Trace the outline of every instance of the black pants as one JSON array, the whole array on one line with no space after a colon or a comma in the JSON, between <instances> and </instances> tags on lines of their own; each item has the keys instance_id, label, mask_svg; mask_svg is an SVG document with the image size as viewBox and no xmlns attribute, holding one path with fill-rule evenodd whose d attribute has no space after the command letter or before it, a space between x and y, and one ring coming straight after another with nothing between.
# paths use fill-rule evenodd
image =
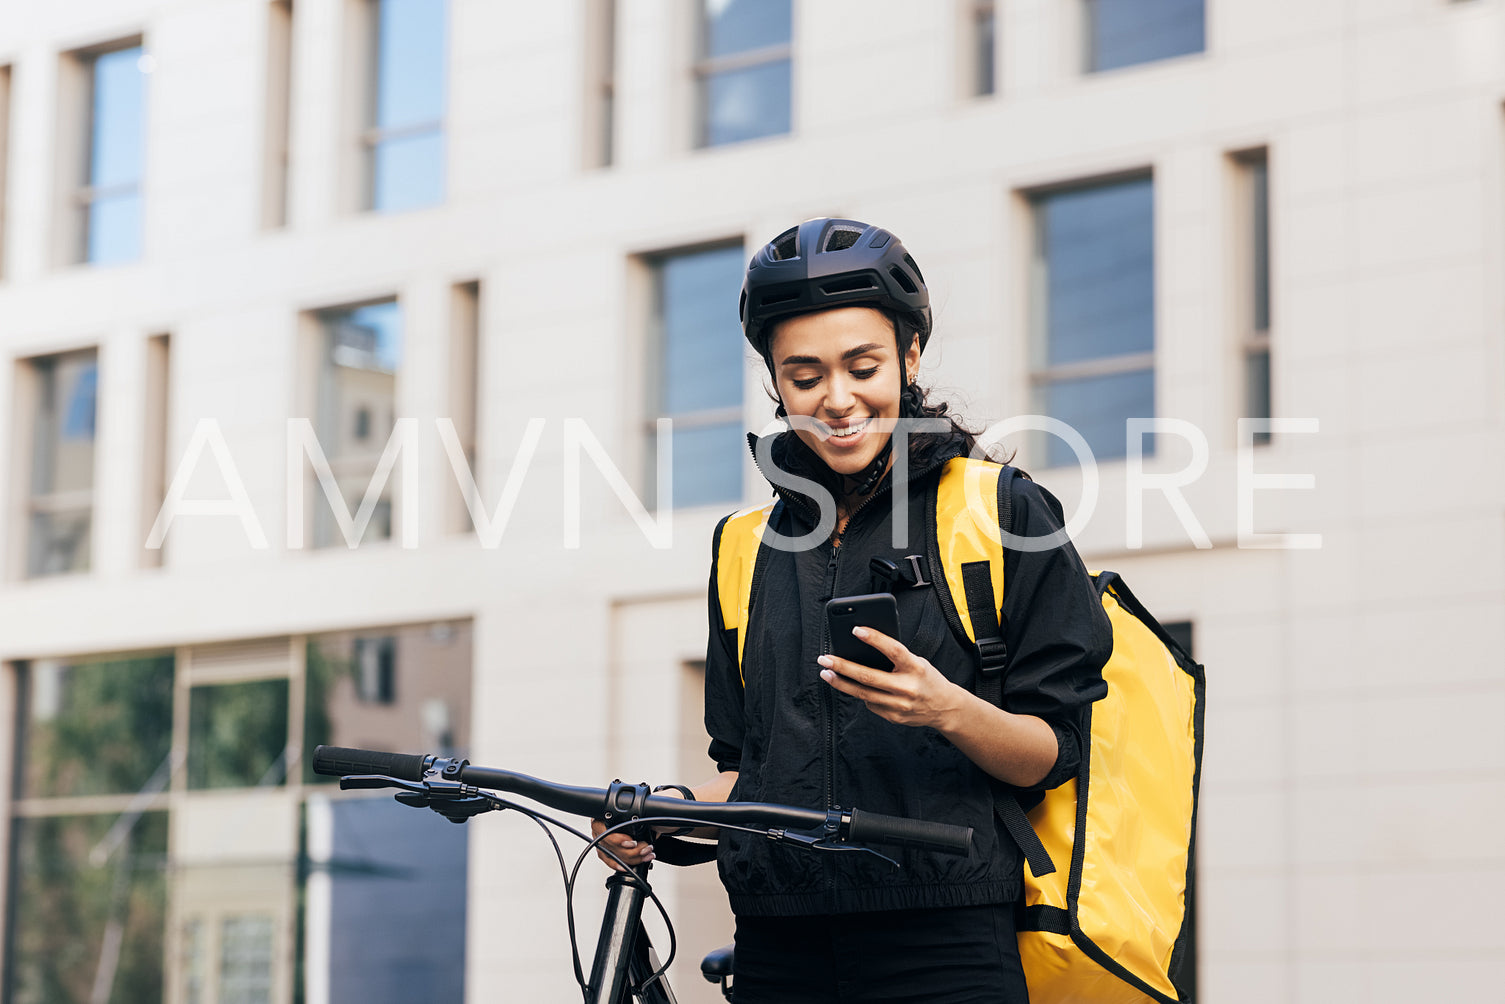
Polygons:
<instances>
[{"instance_id":1,"label":"black pants","mask_svg":"<svg viewBox=\"0 0 1505 1004\"><path fill-rule=\"evenodd\" d=\"M737 921L734 982L736 1004L1013 1004L1028 1004L1028 994L1019 958L1012 905L989 906L800 917L739 917Z\"/></svg>"}]
</instances>

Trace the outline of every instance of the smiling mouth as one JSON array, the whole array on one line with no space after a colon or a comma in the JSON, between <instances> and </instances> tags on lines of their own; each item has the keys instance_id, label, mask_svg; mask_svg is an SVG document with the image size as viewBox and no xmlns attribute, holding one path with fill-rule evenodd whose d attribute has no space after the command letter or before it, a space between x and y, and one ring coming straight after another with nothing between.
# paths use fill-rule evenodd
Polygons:
<instances>
[{"instance_id":1,"label":"smiling mouth","mask_svg":"<svg viewBox=\"0 0 1505 1004\"><path fill-rule=\"evenodd\" d=\"M853 437L861 433L871 422L873 418L870 417L855 425L831 430L831 438L839 440Z\"/></svg>"}]
</instances>

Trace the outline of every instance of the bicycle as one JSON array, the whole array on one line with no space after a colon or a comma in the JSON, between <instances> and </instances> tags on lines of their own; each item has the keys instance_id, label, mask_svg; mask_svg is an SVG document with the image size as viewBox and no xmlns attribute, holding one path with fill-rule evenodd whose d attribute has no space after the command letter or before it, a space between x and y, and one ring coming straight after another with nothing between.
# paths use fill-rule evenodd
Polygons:
<instances>
[{"instance_id":1,"label":"bicycle","mask_svg":"<svg viewBox=\"0 0 1505 1004\"><path fill-rule=\"evenodd\" d=\"M652 794L647 784L612 783L607 789L561 785L510 771L471 765L469 760L318 745L312 756L314 772L341 778L341 789L397 787L396 799L407 806L430 809L459 824L488 811L511 809L537 821L554 846L565 884L568 926L576 981L587 1004L676 1004L665 974L675 955L675 935L666 910L648 883L649 865L615 871L606 879L608 894L589 980L581 969L573 912L574 883L582 864L608 834L624 830L640 838L655 826L709 826L753 832L801 850L872 854L898 867L898 863L864 844L888 845L964 855L970 852L972 828L869 813L856 809L817 810L771 803L697 802ZM524 797L560 812L606 821L612 825L595 838L539 811L501 797L496 791ZM645 901L653 901L665 921L670 939L669 957L661 965L640 919ZM722 949L706 957L701 969L708 980L720 983L724 998L733 1000L729 950ZM587 842L571 869L565 865L563 852L549 825Z\"/></svg>"}]
</instances>

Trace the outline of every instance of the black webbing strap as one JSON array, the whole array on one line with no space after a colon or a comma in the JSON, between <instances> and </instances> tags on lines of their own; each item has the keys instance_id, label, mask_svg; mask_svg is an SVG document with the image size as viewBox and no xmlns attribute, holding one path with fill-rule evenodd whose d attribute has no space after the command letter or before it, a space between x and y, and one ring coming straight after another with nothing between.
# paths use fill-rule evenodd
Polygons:
<instances>
[{"instance_id":1,"label":"black webbing strap","mask_svg":"<svg viewBox=\"0 0 1505 1004\"><path fill-rule=\"evenodd\" d=\"M964 562L961 567L964 593L976 646L980 673L979 696L996 707L1002 707L1003 671L1007 663L1007 650L1001 622L1001 605L993 590L990 561ZM1054 872L1055 866L1029 821L1015 794L995 779L992 785L995 811L1004 827L1023 854L1036 878ZM1005 504L1012 472L1006 467L999 476L1000 522L1007 522L1012 507Z\"/></svg>"},{"instance_id":2,"label":"black webbing strap","mask_svg":"<svg viewBox=\"0 0 1505 1004\"><path fill-rule=\"evenodd\" d=\"M1018 929L1022 931L1034 931L1064 935L1070 935L1070 915L1067 910L1057 907L1041 904L1023 908L1022 916L1017 923Z\"/></svg>"},{"instance_id":3,"label":"black webbing strap","mask_svg":"<svg viewBox=\"0 0 1505 1004\"><path fill-rule=\"evenodd\" d=\"M963 563L961 567L965 597L974 635L980 669L986 684L991 683L1001 688L1002 673L1007 661L1007 649L1003 638L999 615L999 605L993 591L990 562L984 560ZM989 697L995 705L1000 702Z\"/></svg>"}]
</instances>

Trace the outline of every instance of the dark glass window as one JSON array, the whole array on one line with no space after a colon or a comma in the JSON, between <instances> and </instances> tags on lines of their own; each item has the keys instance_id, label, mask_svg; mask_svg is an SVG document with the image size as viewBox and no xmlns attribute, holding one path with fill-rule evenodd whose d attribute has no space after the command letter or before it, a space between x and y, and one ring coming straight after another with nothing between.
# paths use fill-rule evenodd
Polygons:
<instances>
[{"instance_id":1,"label":"dark glass window","mask_svg":"<svg viewBox=\"0 0 1505 1004\"><path fill-rule=\"evenodd\" d=\"M700 102L699 145L713 146L790 132L791 125L792 31L792 0L701 0L701 46L696 68Z\"/></svg>"},{"instance_id":2,"label":"dark glass window","mask_svg":"<svg viewBox=\"0 0 1505 1004\"><path fill-rule=\"evenodd\" d=\"M108 814L45 816L16 819L12 831L13 887L8 934L6 1000L19 1004L84 1004L99 999L115 1004L159 1004L164 998L164 940L167 909L167 813L150 812L131 817Z\"/></svg>"},{"instance_id":3,"label":"dark glass window","mask_svg":"<svg viewBox=\"0 0 1505 1004\"><path fill-rule=\"evenodd\" d=\"M141 255L145 80L142 70L143 50L139 45L91 55L86 59L90 93L88 140L85 185L78 197L84 211L84 260L98 265L135 260Z\"/></svg>"},{"instance_id":4,"label":"dark glass window","mask_svg":"<svg viewBox=\"0 0 1505 1004\"><path fill-rule=\"evenodd\" d=\"M284 753L288 737L288 679L270 679L194 687L190 693L190 712L188 758L188 784L193 789L255 786L281 783L286 773Z\"/></svg>"},{"instance_id":5,"label":"dark glass window","mask_svg":"<svg viewBox=\"0 0 1505 1004\"><path fill-rule=\"evenodd\" d=\"M745 265L741 244L663 256L655 260L656 326L660 349L657 390L648 429L650 458L656 434L654 419L661 416L673 418L673 503L680 507L739 500L742 494L742 466L745 453L743 412L744 344L734 308Z\"/></svg>"},{"instance_id":6,"label":"dark glass window","mask_svg":"<svg viewBox=\"0 0 1505 1004\"><path fill-rule=\"evenodd\" d=\"M1086 0L1088 54L1087 67L1089 71L1100 71L1205 51L1205 0Z\"/></svg>"},{"instance_id":7,"label":"dark glass window","mask_svg":"<svg viewBox=\"0 0 1505 1004\"><path fill-rule=\"evenodd\" d=\"M1126 455L1126 419L1154 416L1154 346L1155 342L1153 181L1148 176L1049 192L1035 197L1036 239L1032 301L1035 365L1033 373L1037 410L1075 427L1100 461ZM1053 435L1045 440L1048 467L1075 462L1068 444ZM1145 451L1153 451L1153 437L1146 437Z\"/></svg>"},{"instance_id":8,"label":"dark glass window","mask_svg":"<svg viewBox=\"0 0 1505 1004\"><path fill-rule=\"evenodd\" d=\"M27 565L28 576L39 576L84 571L90 567L98 375L96 352L90 351L34 359L30 365L35 382L36 408L33 417Z\"/></svg>"},{"instance_id":9,"label":"dark glass window","mask_svg":"<svg viewBox=\"0 0 1505 1004\"><path fill-rule=\"evenodd\" d=\"M368 133L371 208L383 211L399 211L438 204L444 200L445 146L444 120L447 82L447 0L375 0L374 90Z\"/></svg>"},{"instance_id":10,"label":"dark glass window","mask_svg":"<svg viewBox=\"0 0 1505 1004\"><path fill-rule=\"evenodd\" d=\"M131 795L148 788L164 789L172 732L174 659L171 655L88 662L37 661L20 669L22 697L20 795L29 798L54 798L99 795Z\"/></svg>"},{"instance_id":11,"label":"dark glass window","mask_svg":"<svg viewBox=\"0 0 1505 1004\"><path fill-rule=\"evenodd\" d=\"M317 417L315 429L347 512L358 521L368 487L395 427L397 374L403 355L402 311L396 300L389 301L321 311L318 315L323 331L323 350L317 390ZM323 547L348 543L314 470L308 473L312 503L314 546ZM373 504L361 541L389 539L391 535L393 487L389 479Z\"/></svg>"},{"instance_id":12,"label":"dark glass window","mask_svg":"<svg viewBox=\"0 0 1505 1004\"><path fill-rule=\"evenodd\" d=\"M469 697L471 689L472 634L467 622L444 622L399 628L376 635L345 632L316 636L307 643L305 666L307 685L303 742L308 750L319 744L350 747L431 752L464 757L469 749ZM305 784L331 783L333 779L314 774L305 757Z\"/></svg>"},{"instance_id":13,"label":"dark glass window","mask_svg":"<svg viewBox=\"0 0 1505 1004\"><path fill-rule=\"evenodd\" d=\"M471 827L454 825L432 813L415 811L384 798L334 800L310 805L310 828L328 835L311 848L311 870L327 880L329 956L327 1000L334 1004L409 1004L416 1001L459 1004L464 998L467 837Z\"/></svg>"}]
</instances>

